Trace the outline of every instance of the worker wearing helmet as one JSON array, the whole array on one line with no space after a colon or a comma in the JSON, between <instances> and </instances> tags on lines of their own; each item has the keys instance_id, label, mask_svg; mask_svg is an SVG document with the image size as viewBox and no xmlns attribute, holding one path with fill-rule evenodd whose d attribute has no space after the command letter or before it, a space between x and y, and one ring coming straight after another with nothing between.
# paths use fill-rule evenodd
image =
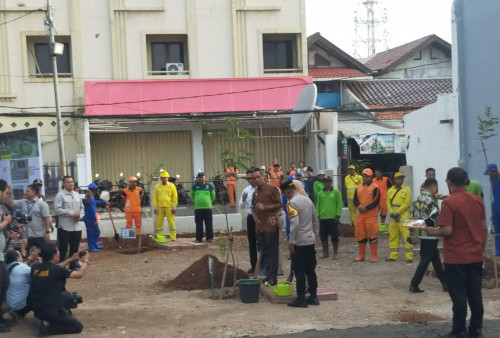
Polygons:
<instances>
[{"instance_id":1,"label":"worker wearing helmet","mask_svg":"<svg viewBox=\"0 0 500 338\"><path fill-rule=\"evenodd\" d=\"M85 223L87 235L88 250L91 252L98 252L103 247L98 242L100 235L100 230L98 225L97 212L97 205L109 207L108 203L102 200L96 200L94 196L98 188L98 186L94 183L89 183L85 198L83 199L84 209L84 215L82 219Z\"/></svg>"},{"instance_id":2,"label":"worker wearing helmet","mask_svg":"<svg viewBox=\"0 0 500 338\"><path fill-rule=\"evenodd\" d=\"M122 191L122 196L124 200L124 204L126 223L126 228L132 228L132 223L135 223L136 232L137 236L141 234L141 199L144 193L141 188L137 186L138 180L136 177L133 176L129 178L129 186Z\"/></svg>"},{"instance_id":3,"label":"worker wearing helmet","mask_svg":"<svg viewBox=\"0 0 500 338\"><path fill-rule=\"evenodd\" d=\"M390 217L389 230L389 243L390 257L385 260L390 262L398 260L399 254L399 239L400 233L404 243L407 264L413 262L413 245L409 243L407 239L409 236L409 228L404 227L404 223L410 219L410 215L411 191L409 187L403 185L405 175L401 172L395 172L393 181L394 186L389 189L387 193L387 211Z\"/></svg>"},{"instance_id":4,"label":"worker wearing helmet","mask_svg":"<svg viewBox=\"0 0 500 338\"><path fill-rule=\"evenodd\" d=\"M378 260L377 254L378 244L378 206L380 202L380 191L377 185L372 182L373 174L372 170L369 168L365 168L362 172L362 177L363 183L357 186L354 191L353 203L356 208L355 229L355 237L358 242L359 248L359 254L355 261L360 262L364 261L367 242L370 244L371 256L371 262L375 264Z\"/></svg>"},{"instance_id":5,"label":"worker wearing helmet","mask_svg":"<svg viewBox=\"0 0 500 338\"><path fill-rule=\"evenodd\" d=\"M172 240L176 240L175 215L176 207L178 203L178 198L176 186L172 183L168 181L169 173L164 170L160 170L160 176L161 182L155 185L153 196L153 205L156 218L156 224L157 236L164 236L163 226L164 218L166 217L168 222L170 238Z\"/></svg>"},{"instance_id":6,"label":"worker wearing helmet","mask_svg":"<svg viewBox=\"0 0 500 338\"><path fill-rule=\"evenodd\" d=\"M353 202L354 197L354 193L357 186L363 183L362 177L356 173L356 169L354 165L349 165L347 169L349 174L344 178L346 190L349 214L350 214L351 225L355 225L356 210L357 210Z\"/></svg>"}]
</instances>

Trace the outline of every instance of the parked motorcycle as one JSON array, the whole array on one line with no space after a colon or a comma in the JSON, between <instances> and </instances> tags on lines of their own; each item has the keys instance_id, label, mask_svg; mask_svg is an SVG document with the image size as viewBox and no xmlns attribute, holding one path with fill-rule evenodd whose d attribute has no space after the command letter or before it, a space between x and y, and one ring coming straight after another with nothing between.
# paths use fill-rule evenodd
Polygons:
<instances>
[{"instance_id":1,"label":"parked motorcycle","mask_svg":"<svg viewBox=\"0 0 500 338\"><path fill-rule=\"evenodd\" d=\"M96 199L104 200L110 204L110 208L117 208L123 212L124 212L124 208L122 196L122 188L113 188L113 183L108 180L102 180L99 178L99 174L96 174L96 178L94 182L98 187L96 195Z\"/></svg>"},{"instance_id":2,"label":"parked motorcycle","mask_svg":"<svg viewBox=\"0 0 500 338\"><path fill-rule=\"evenodd\" d=\"M138 172L136 178L137 176L138 181L137 182L137 186L141 188L143 192L143 194L141 198L141 206L148 206L150 202L150 193L148 189L146 189L144 185L141 181L142 176L140 172Z\"/></svg>"},{"instance_id":3,"label":"parked motorcycle","mask_svg":"<svg viewBox=\"0 0 500 338\"><path fill-rule=\"evenodd\" d=\"M215 189L215 196L214 203L221 204L225 205L225 204L229 203L229 197L227 193L227 189L225 185L224 186L224 181L221 174L218 174L212 178L211 179Z\"/></svg>"},{"instance_id":4,"label":"parked motorcycle","mask_svg":"<svg viewBox=\"0 0 500 338\"><path fill-rule=\"evenodd\" d=\"M167 179L176 186L178 198L178 204L187 204L188 202L189 194L189 190L187 190L183 187L182 183L175 183L180 177L180 175L176 175L175 177L171 176Z\"/></svg>"}]
</instances>

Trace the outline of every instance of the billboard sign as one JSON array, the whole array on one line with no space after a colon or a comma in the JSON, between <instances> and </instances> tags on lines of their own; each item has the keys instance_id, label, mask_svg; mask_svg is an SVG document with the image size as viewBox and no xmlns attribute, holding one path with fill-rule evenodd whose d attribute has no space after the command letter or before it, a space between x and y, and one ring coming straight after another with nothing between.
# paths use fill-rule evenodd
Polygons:
<instances>
[{"instance_id":1,"label":"billboard sign","mask_svg":"<svg viewBox=\"0 0 500 338\"><path fill-rule=\"evenodd\" d=\"M42 178L43 174L42 169L41 146L39 128L31 128L12 132L0 133L0 178L6 180L13 189L13 198L18 199L23 198L26 187L36 179Z\"/></svg>"}]
</instances>

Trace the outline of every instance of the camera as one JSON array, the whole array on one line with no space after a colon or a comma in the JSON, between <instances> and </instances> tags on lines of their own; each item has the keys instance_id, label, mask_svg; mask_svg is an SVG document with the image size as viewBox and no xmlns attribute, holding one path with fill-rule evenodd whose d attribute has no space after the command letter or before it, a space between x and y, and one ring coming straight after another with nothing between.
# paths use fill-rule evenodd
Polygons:
<instances>
[{"instance_id":1,"label":"camera","mask_svg":"<svg viewBox=\"0 0 500 338\"><path fill-rule=\"evenodd\" d=\"M81 258L85 256L87 252L85 251L80 251L79 254L80 259Z\"/></svg>"},{"instance_id":2,"label":"camera","mask_svg":"<svg viewBox=\"0 0 500 338\"><path fill-rule=\"evenodd\" d=\"M78 304L81 304L83 301L82 296L77 292L71 292L70 295L70 299L69 306L72 310L73 309L78 307Z\"/></svg>"},{"instance_id":3,"label":"camera","mask_svg":"<svg viewBox=\"0 0 500 338\"><path fill-rule=\"evenodd\" d=\"M32 221L32 219L31 215L24 214L18 213L17 213L15 217L17 222L21 224L27 224Z\"/></svg>"}]
</instances>

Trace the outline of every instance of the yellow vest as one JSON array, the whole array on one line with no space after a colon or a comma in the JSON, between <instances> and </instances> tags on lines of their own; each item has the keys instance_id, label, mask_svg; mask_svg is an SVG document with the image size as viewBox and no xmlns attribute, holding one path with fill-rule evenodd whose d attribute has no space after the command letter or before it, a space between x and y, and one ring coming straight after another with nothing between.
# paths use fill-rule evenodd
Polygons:
<instances>
[{"instance_id":1,"label":"yellow vest","mask_svg":"<svg viewBox=\"0 0 500 338\"><path fill-rule=\"evenodd\" d=\"M155 185L153 197L153 207L175 207L178 203L178 199L176 187L173 183L167 181L166 185L163 185L161 182Z\"/></svg>"},{"instance_id":2,"label":"yellow vest","mask_svg":"<svg viewBox=\"0 0 500 338\"><path fill-rule=\"evenodd\" d=\"M387 192L387 204L388 214L395 212L398 214L401 220L406 220L410 219L410 212L409 208L411 203L411 192L409 187L402 185L400 189L394 186L390 188Z\"/></svg>"},{"instance_id":3,"label":"yellow vest","mask_svg":"<svg viewBox=\"0 0 500 338\"><path fill-rule=\"evenodd\" d=\"M354 198L354 194L356 186L363 183L362 176L356 173L352 176L348 175L345 178L345 184L347 191L347 198L352 200Z\"/></svg>"}]
</instances>

